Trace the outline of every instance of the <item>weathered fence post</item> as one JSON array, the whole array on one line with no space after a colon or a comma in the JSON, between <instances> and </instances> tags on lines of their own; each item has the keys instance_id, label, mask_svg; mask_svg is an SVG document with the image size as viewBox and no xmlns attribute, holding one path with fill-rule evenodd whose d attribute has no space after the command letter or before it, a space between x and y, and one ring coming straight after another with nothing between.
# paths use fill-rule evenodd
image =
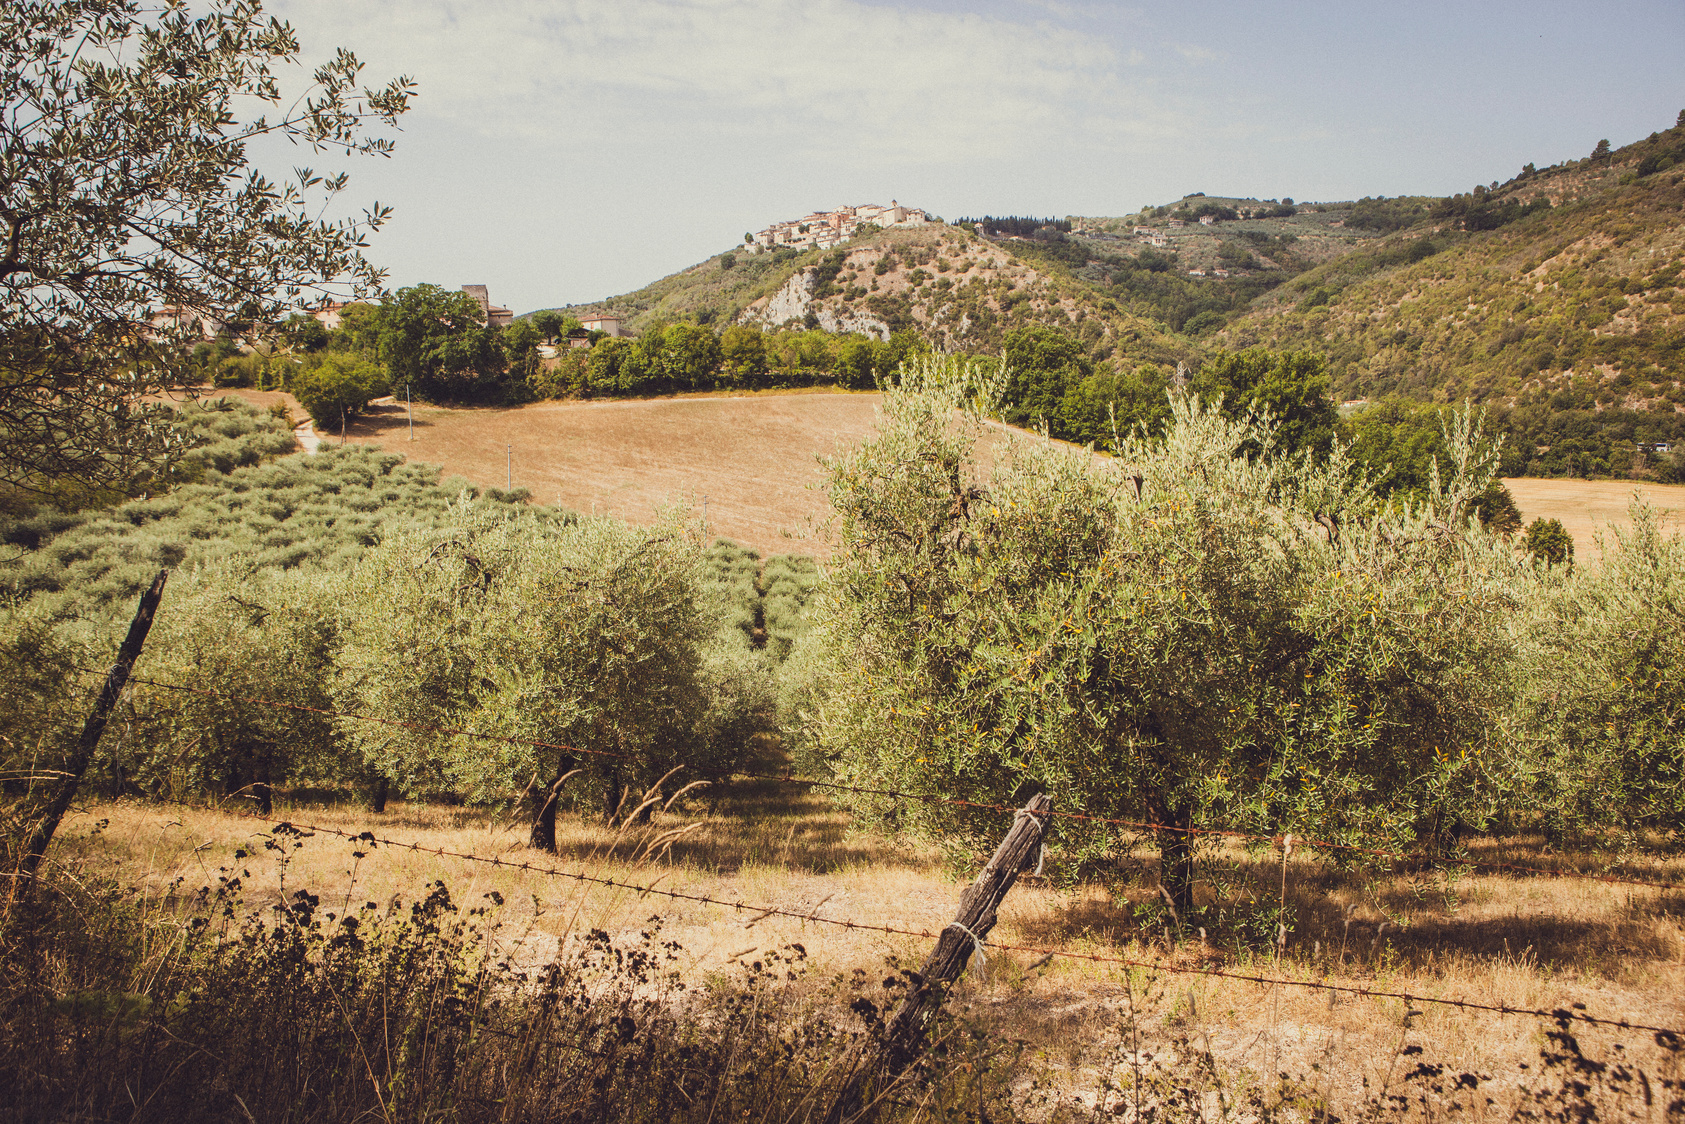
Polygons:
<instances>
[{"instance_id":1,"label":"weathered fence post","mask_svg":"<svg viewBox=\"0 0 1685 1124\"><path fill-rule=\"evenodd\" d=\"M950 985L962 974L974 949L980 953L980 946L996 922L998 906L1013 885L1019 872L1031 864L1042 842L1052 798L1039 794L1017 813L1012 827L978 877L963 891L956 917L940 934L936 946L911 982L910 990L887 1024L876 1056L857 1068L825 1117L826 1124L841 1124L870 1115L875 1097L916 1059L931 1019L940 1009Z\"/></svg>"},{"instance_id":2,"label":"weathered fence post","mask_svg":"<svg viewBox=\"0 0 1685 1124\"><path fill-rule=\"evenodd\" d=\"M73 800L113 710L122 693L152 625L168 575L168 570L161 570L140 600L136 614L87 720L76 748L65 770L66 775L48 801L39 820L21 850L15 894L21 897L27 890L63 815Z\"/></svg>"}]
</instances>

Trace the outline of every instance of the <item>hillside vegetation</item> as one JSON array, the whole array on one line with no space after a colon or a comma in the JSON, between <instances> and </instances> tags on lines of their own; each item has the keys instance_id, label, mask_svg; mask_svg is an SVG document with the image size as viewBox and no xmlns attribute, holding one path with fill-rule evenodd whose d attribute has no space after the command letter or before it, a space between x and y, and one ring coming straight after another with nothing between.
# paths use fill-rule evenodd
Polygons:
<instances>
[{"instance_id":1,"label":"hillside vegetation","mask_svg":"<svg viewBox=\"0 0 1685 1124\"><path fill-rule=\"evenodd\" d=\"M1312 347L1326 356L1337 393L1348 399L1396 395L1423 402L1477 401L1514 409L1502 419L1515 444L1506 472L1555 475L1644 474L1647 446L1677 441L1685 431L1678 408L1685 399L1685 292L1679 285L1685 254L1685 127L1677 127L1603 157L1521 175L1504 184L1436 202L1386 238L1316 267L1259 300L1214 338L1225 346Z\"/></svg>"},{"instance_id":2,"label":"hillside vegetation","mask_svg":"<svg viewBox=\"0 0 1685 1124\"><path fill-rule=\"evenodd\" d=\"M614 312L626 318L629 329L641 334L679 319L705 325L748 324L770 329L811 329L885 337L913 330L934 346L983 353L997 352L1007 332L1036 324L1070 331L1101 359L1118 352L1135 360L1173 363L1191 350L1168 331L1118 306L1079 280L1062 275L963 228L933 226L875 231L832 250L726 253L632 293L599 302L560 310L572 316Z\"/></svg>"},{"instance_id":3,"label":"hillside vegetation","mask_svg":"<svg viewBox=\"0 0 1685 1124\"><path fill-rule=\"evenodd\" d=\"M540 393L647 393L698 385L872 385L920 346L1025 359L1025 339L1059 355L1067 386L1035 403L1008 393L1011 420L1047 423L1056 436L1104 442L1111 410L1128 423L1160 417L1155 401L1179 362L1198 369L1221 352L1260 347L1321 357L1335 400L1364 402L1394 397L1420 408L1469 400L1487 405L1506 440L1505 474L1679 478L1668 449L1685 437L1685 389L1680 380L1685 338L1685 223L1685 124L1620 149L1601 143L1591 155L1448 197L1372 197L1336 203L1194 195L1129 216L966 219L953 226L874 231L832 250L727 253L629 294L566 312L617 312L649 342L638 375L583 370L540 387ZM712 326L713 352L675 364L661 359L694 350L694 326ZM1418 411L1413 429L1437 430L1437 421ZM702 384L684 373L707 367Z\"/></svg>"}]
</instances>

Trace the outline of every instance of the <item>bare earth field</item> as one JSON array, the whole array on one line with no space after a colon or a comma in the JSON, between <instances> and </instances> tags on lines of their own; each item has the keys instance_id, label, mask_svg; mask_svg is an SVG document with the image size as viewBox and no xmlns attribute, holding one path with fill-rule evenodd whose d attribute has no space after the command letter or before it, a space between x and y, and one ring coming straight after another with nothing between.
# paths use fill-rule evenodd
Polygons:
<instances>
[{"instance_id":1,"label":"bare earth field","mask_svg":"<svg viewBox=\"0 0 1685 1124\"><path fill-rule=\"evenodd\" d=\"M523 847L524 826L487 811L409 803L377 815L346 804L279 806L274 819L376 835L393 843L371 846L318 832L281 867L260 845L271 822L217 810L122 803L93 805L67 822L53 855L63 869L110 875L163 897L246 871L247 907L267 907L302 887L332 904L415 900L438 878L464 907L501 893L501 953L534 965L594 927L628 940L658 921L663 939L678 941L685 978L705 981L795 941L805 946L813 988L858 970L871 980L921 961L934 939L762 915L757 906L935 935L953 916L962 881L928 849L860 830L834 805L778 786L744 786L655 815L654 823L617 835L592 818L563 817L555 860ZM1544 1009L1584 1002L1591 1014L1667 1026L1685 1025L1685 901L1679 893L1579 878L1476 874L1451 882L1429 872L1342 872L1318 860L1223 852L1222 866L1275 900L1282 880L1296 919L1282 955L1138 929L1130 907L1151 898L1157 862L1137 854L1114 882L1025 879L1005 900L992 941L1163 964ZM1420 1061L1495 1076L1482 1090L1505 1106L1534 1074L1547 1025L1532 1017L1467 1011L1360 996L990 948L985 964L975 959L951 1001L1002 1037L1021 1037L1067 1109L1093 1108L1120 1066L1206 1047L1232 1093L1289 1075L1345 1116L1395 1072L1401 1046L1420 1046ZM1535 841L1473 841L1472 854L1491 861L1598 869L1592 856L1549 852ZM1594 1057L1624 1043L1626 1062L1655 1066L1647 1033L1575 1026L1580 1042ZM632 884L607 887L416 850L410 844L575 871ZM1685 860L1636 859L1615 869L1625 876L1678 882ZM705 896L734 905L679 901L638 892L641 885ZM691 832L643 856L646 842L687 826Z\"/></svg>"},{"instance_id":2,"label":"bare earth field","mask_svg":"<svg viewBox=\"0 0 1685 1124\"><path fill-rule=\"evenodd\" d=\"M1506 478L1503 483L1508 487L1521 511L1524 526L1537 518L1553 518L1561 521L1574 540L1576 562L1594 563L1602 557L1594 536L1601 533L1607 536L1609 523L1625 526L1628 522L1628 506L1636 490L1653 506L1672 513L1664 519L1664 525L1676 530L1680 525L1680 514L1685 511L1685 485L1663 485L1629 480L1593 481L1570 479Z\"/></svg>"},{"instance_id":3,"label":"bare earth field","mask_svg":"<svg viewBox=\"0 0 1685 1124\"><path fill-rule=\"evenodd\" d=\"M705 496L710 530L767 553L829 554L827 544L813 534L829 514L817 458L859 442L875 428L879 394L822 392L534 404L514 409L415 407L414 441L403 405L383 402L349 428L347 441L377 444L415 460L436 464L483 487L525 486L537 500L648 523L664 505L687 504L700 517ZM1574 538L1577 562L1595 564L1601 556L1594 536L1628 520L1628 504L1635 490L1670 515L1666 522L1677 528L1685 508L1685 485L1509 477L1505 480L1527 524L1540 517L1559 519ZM287 394L250 391L231 392L260 406L287 400L298 420L305 416ZM331 446L339 437L326 433L319 438ZM313 437L306 424L300 431L303 441Z\"/></svg>"},{"instance_id":4,"label":"bare earth field","mask_svg":"<svg viewBox=\"0 0 1685 1124\"><path fill-rule=\"evenodd\" d=\"M651 522L660 508L683 503L701 517L705 497L710 531L769 553L828 553L811 535L828 511L817 458L858 442L874 428L879 395L824 392L726 397L691 397L634 401L544 402L509 410L416 406L413 443L402 404L378 405L349 429L348 441L375 443L419 461L438 464L480 486L529 488L535 501L619 516L635 523Z\"/></svg>"}]
</instances>

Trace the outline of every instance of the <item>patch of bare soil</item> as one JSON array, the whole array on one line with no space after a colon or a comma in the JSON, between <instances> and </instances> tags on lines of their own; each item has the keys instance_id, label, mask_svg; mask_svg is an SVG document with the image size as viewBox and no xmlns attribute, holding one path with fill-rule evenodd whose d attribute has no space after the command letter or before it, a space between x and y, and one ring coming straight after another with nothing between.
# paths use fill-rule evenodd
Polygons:
<instances>
[{"instance_id":1,"label":"patch of bare soil","mask_svg":"<svg viewBox=\"0 0 1685 1124\"><path fill-rule=\"evenodd\" d=\"M1680 526L1679 515L1685 511L1685 486L1656 484L1629 480L1593 481L1574 479L1529 478L1504 479L1522 514L1524 526L1539 518L1553 518L1561 521L1574 540L1576 562L1595 564L1602 558L1595 536L1600 533L1612 540L1609 525L1626 526L1630 523L1628 506L1636 492L1652 505L1669 513L1663 524L1675 530Z\"/></svg>"},{"instance_id":2,"label":"patch of bare soil","mask_svg":"<svg viewBox=\"0 0 1685 1124\"><path fill-rule=\"evenodd\" d=\"M683 503L708 521L710 531L768 553L826 554L825 544L812 536L829 512L818 458L859 442L875 428L878 394L821 393L585 402L544 402L513 409L461 408L415 405L412 441L408 413L401 403L378 405L348 428L346 441L379 444L419 462L439 464L479 486L528 488L537 502L558 504L584 512L610 513L635 523L651 523L662 508ZM325 445L337 442L337 434L321 434Z\"/></svg>"}]
</instances>

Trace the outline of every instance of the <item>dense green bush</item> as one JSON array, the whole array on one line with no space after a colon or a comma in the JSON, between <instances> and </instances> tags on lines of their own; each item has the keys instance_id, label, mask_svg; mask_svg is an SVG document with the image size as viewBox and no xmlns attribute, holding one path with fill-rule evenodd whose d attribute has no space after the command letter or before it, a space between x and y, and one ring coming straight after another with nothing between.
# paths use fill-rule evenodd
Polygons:
<instances>
[{"instance_id":1,"label":"dense green bush","mask_svg":"<svg viewBox=\"0 0 1685 1124\"><path fill-rule=\"evenodd\" d=\"M336 428L342 429L347 421L366 410L370 401L391 392L385 371L373 362L357 356L330 352L303 358L289 373L288 388L308 413L318 431L329 432Z\"/></svg>"},{"instance_id":2,"label":"dense green bush","mask_svg":"<svg viewBox=\"0 0 1685 1124\"><path fill-rule=\"evenodd\" d=\"M1547 565L1563 565L1572 563L1574 551L1573 539L1562 523L1557 519L1537 518L1529 526L1521 544L1534 558Z\"/></svg>"},{"instance_id":3,"label":"dense green bush","mask_svg":"<svg viewBox=\"0 0 1685 1124\"><path fill-rule=\"evenodd\" d=\"M133 787L177 800L205 792L268 812L276 785L339 782L355 775L331 722L319 711L333 706L330 687L337 636L335 605L337 583L318 572L280 571L227 562L174 577L136 672L144 679L196 688L185 692L137 682L121 711L128 736L107 747L96 767L117 793Z\"/></svg>"}]
</instances>

